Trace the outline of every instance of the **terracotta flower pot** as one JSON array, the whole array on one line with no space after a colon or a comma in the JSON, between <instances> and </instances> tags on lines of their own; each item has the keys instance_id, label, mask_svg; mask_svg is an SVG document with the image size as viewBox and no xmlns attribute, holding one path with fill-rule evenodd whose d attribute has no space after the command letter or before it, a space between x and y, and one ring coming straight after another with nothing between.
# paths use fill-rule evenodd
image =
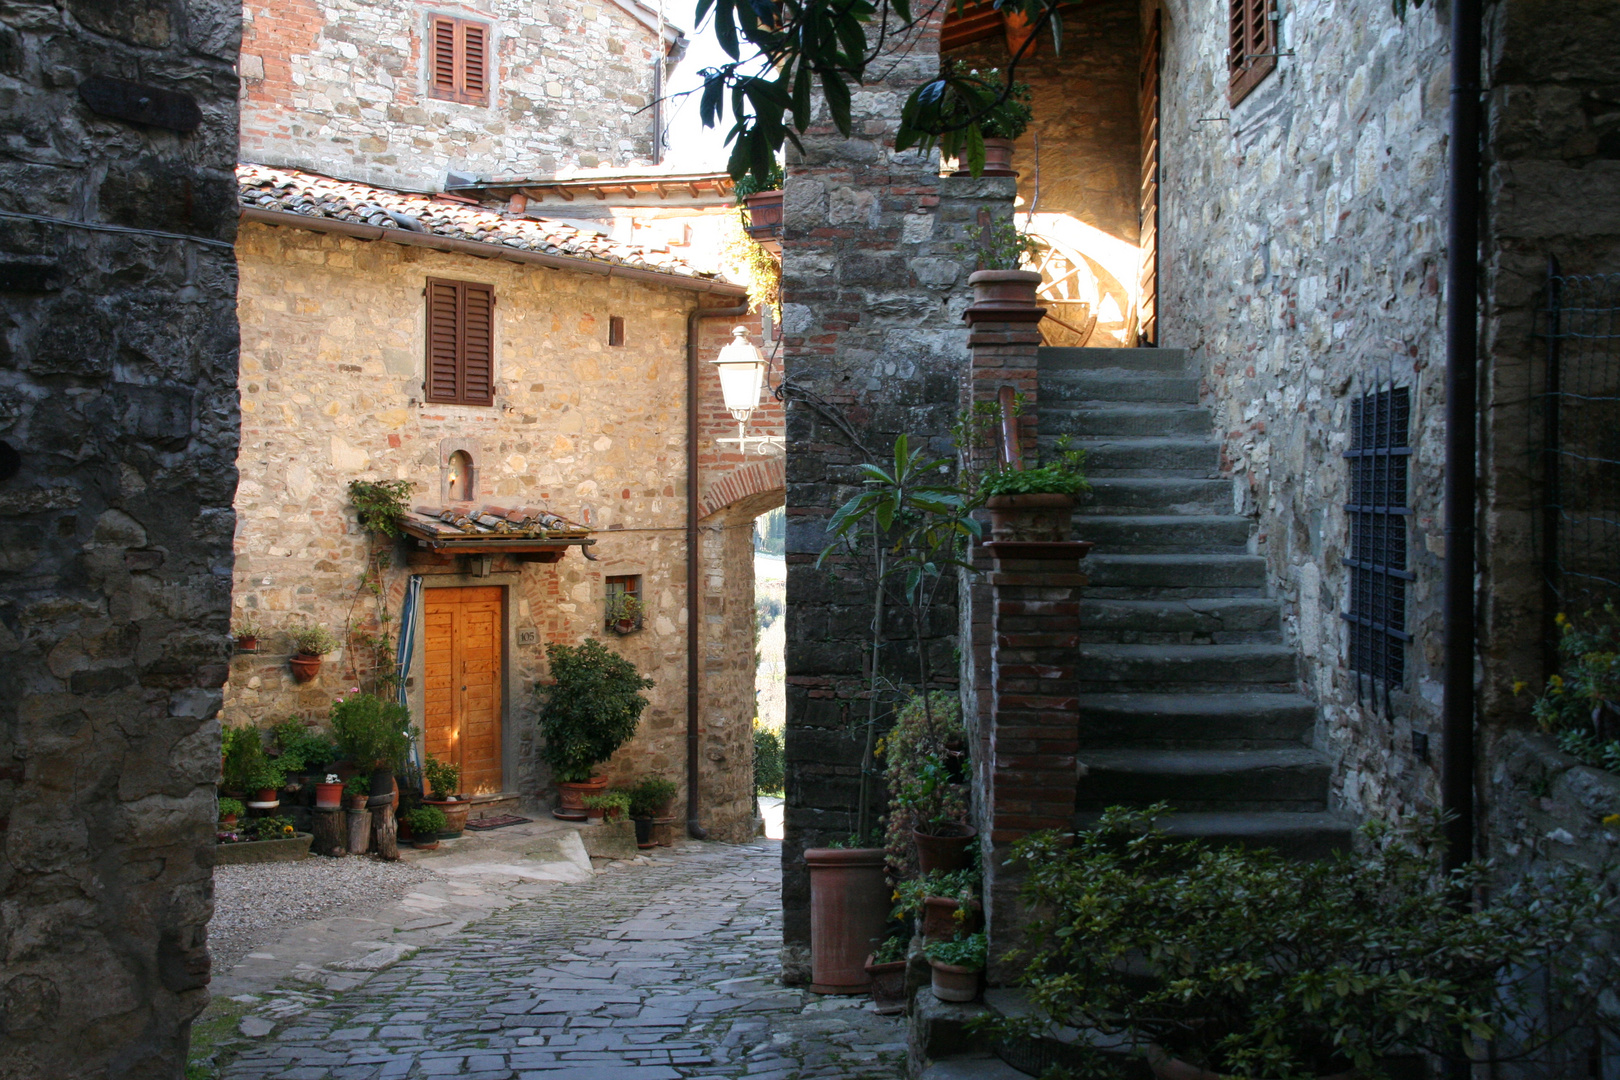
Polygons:
<instances>
[{"instance_id":1,"label":"terracotta flower pot","mask_svg":"<svg viewBox=\"0 0 1620 1080\"><path fill-rule=\"evenodd\" d=\"M972 1002L977 995L980 971L948 964L943 964L930 960L932 975L932 987L935 997L942 1001L961 1002Z\"/></svg>"},{"instance_id":2,"label":"terracotta flower pot","mask_svg":"<svg viewBox=\"0 0 1620 1080\"><path fill-rule=\"evenodd\" d=\"M237 651L246 652L258 652L258 639L256 635L240 635L235 638Z\"/></svg>"},{"instance_id":3,"label":"terracotta flower pot","mask_svg":"<svg viewBox=\"0 0 1620 1080\"><path fill-rule=\"evenodd\" d=\"M988 269L974 272L968 280L974 291L974 308L982 311L988 309L1002 309L1024 311L1038 307L1037 290L1042 278L1039 272L1013 269Z\"/></svg>"},{"instance_id":4,"label":"terracotta flower pot","mask_svg":"<svg viewBox=\"0 0 1620 1080\"><path fill-rule=\"evenodd\" d=\"M906 971L908 964L905 959L880 964L874 963L873 956L868 954L864 968L871 981L870 988L875 1010L879 1015L894 1015L904 1012L907 1003L906 984Z\"/></svg>"},{"instance_id":5,"label":"terracotta flower pot","mask_svg":"<svg viewBox=\"0 0 1620 1080\"><path fill-rule=\"evenodd\" d=\"M863 964L875 941L882 937L889 909L890 891L884 876L884 852L882 848L852 849L808 849L803 855L810 874L812 992L827 994L850 994L866 992L870 981Z\"/></svg>"},{"instance_id":6,"label":"terracotta flower pot","mask_svg":"<svg viewBox=\"0 0 1620 1080\"><path fill-rule=\"evenodd\" d=\"M364 810L368 802L368 796L364 795L345 795L343 798L343 805L345 809L354 810Z\"/></svg>"},{"instance_id":7,"label":"terracotta flower pot","mask_svg":"<svg viewBox=\"0 0 1620 1080\"><path fill-rule=\"evenodd\" d=\"M427 838L417 838L413 840L413 846L419 850L435 850L441 845L436 836Z\"/></svg>"},{"instance_id":8,"label":"terracotta flower pot","mask_svg":"<svg viewBox=\"0 0 1620 1080\"><path fill-rule=\"evenodd\" d=\"M288 659L295 679L299 683L308 683L317 676L321 668L323 659L321 655L297 654Z\"/></svg>"},{"instance_id":9,"label":"terracotta flower pot","mask_svg":"<svg viewBox=\"0 0 1620 1080\"><path fill-rule=\"evenodd\" d=\"M230 829L236 826L239 817L235 814L230 814L220 818L219 823L223 828Z\"/></svg>"},{"instance_id":10,"label":"terracotta flower pot","mask_svg":"<svg viewBox=\"0 0 1620 1080\"><path fill-rule=\"evenodd\" d=\"M465 800L446 801L432 800L423 800L423 805L435 807L442 811L446 818L446 826L438 835L443 839L454 839L460 837L464 831L472 803Z\"/></svg>"},{"instance_id":11,"label":"terracotta flower pot","mask_svg":"<svg viewBox=\"0 0 1620 1080\"><path fill-rule=\"evenodd\" d=\"M273 803L278 801L277 796L277 790L273 788L266 788L256 790L254 801L261 803Z\"/></svg>"},{"instance_id":12,"label":"terracotta flower pot","mask_svg":"<svg viewBox=\"0 0 1620 1080\"><path fill-rule=\"evenodd\" d=\"M968 844L977 834L976 829L965 824L952 826L952 832L945 835L933 835L913 830L913 837L917 847L919 871L925 874L936 871L949 872L964 869L969 865Z\"/></svg>"},{"instance_id":13,"label":"terracotta flower pot","mask_svg":"<svg viewBox=\"0 0 1620 1080\"><path fill-rule=\"evenodd\" d=\"M924 897L923 922L923 935L929 943L952 940L960 932L971 933L978 929L980 906L977 901L971 902L962 920L955 918L959 903L954 897Z\"/></svg>"},{"instance_id":14,"label":"terracotta flower pot","mask_svg":"<svg viewBox=\"0 0 1620 1080\"><path fill-rule=\"evenodd\" d=\"M652 818L633 818L633 822L638 849L650 849L659 845L652 839L654 822Z\"/></svg>"},{"instance_id":15,"label":"terracotta flower pot","mask_svg":"<svg viewBox=\"0 0 1620 1080\"><path fill-rule=\"evenodd\" d=\"M985 163L980 176L1014 176L1018 175L1012 166L1015 144L1013 139L994 137L984 137Z\"/></svg>"},{"instance_id":16,"label":"terracotta flower pot","mask_svg":"<svg viewBox=\"0 0 1620 1080\"><path fill-rule=\"evenodd\" d=\"M756 240L779 238L783 223L783 192L779 189L749 194L744 200L748 210L748 222L746 228L750 236Z\"/></svg>"},{"instance_id":17,"label":"terracotta flower pot","mask_svg":"<svg viewBox=\"0 0 1620 1080\"><path fill-rule=\"evenodd\" d=\"M1066 541L1071 538L1075 495L1058 493L1034 493L1030 494L996 495L988 498L985 504L990 514L992 539L999 541L1045 542Z\"/></svg>"},{"instance_id":18,"label":"terracotta flower pot","mask_svg":"<svg viewBox=\"0 0 1620 1080\"><path fill-rule=\"evenodd\" d=\"M603 777L594 777L587 782L558 782L559 805L554 812L555 816L569 820L586 820L587 812L584 801L588 797L601 794L607 789L608 781Z\"/></svg>"},{"instance_id":19,"label":"terracotta flower pot","mask_svg":"<svg viewBox=\"0 0 1620 1080\"><path fill-rule=\"evenodd\" d=\"M315 784L316 807L323 809L335 809L341 807L343 784L319 782Z\"/></svg>"}]
</instances>

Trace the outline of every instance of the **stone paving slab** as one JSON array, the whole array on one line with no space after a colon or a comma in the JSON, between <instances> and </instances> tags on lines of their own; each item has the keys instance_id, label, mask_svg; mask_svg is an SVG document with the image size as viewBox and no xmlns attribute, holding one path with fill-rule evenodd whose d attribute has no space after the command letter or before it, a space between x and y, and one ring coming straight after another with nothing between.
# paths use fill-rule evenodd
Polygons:
<instances>
[{"instance_id":1,"label":"stone paving slab","mask_svg":"<svg viewBox=\"0 0 1620 1080\"><path fill-rule=\"evenodd\" d=\"M466 1080L898 1080L905 1071L905 1029L900 1019L875 1015L865 998L822 997L776 983L780 946L780 845L772 840L746 845L689 844L643 864L628 864L491 912L396 959L359 988L302 999L297 1010L283 1003L244 1018L242 1031L258 1033L220 1073L222 1080L384 1080L450 1076Z\"/></svg>"}]
</instances>

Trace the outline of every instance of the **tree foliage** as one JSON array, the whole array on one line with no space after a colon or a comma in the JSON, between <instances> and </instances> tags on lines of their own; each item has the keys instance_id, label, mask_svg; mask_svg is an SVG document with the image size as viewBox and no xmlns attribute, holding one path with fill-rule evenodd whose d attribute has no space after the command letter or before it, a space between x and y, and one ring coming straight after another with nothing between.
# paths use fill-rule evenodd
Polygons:
<instances>
[{"instance_id":1,"label":"tree foliage","mask_svg":"<svg viewBox=\"0 0 1620 1080\"><path fill-rule=\"evenodd\" d=\"M641 714L649 702L639 691L654 687L653 680L642 677L630 661L609 650L595 639L588 639L578 646L548 643L546 651L553 683L537 687L543 700L539 718L544 744L541 753L559 782L585 782L595 766L607 760L636 733Z\"/></svg>"}]
</instances>

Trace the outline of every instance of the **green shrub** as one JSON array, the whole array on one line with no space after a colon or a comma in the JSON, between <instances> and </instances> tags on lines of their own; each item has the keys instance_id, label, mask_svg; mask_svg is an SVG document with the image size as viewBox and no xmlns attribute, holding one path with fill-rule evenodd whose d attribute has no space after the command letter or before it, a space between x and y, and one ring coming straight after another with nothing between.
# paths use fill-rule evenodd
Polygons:
<instances>
[{"instance_id":1,"label":"green shrub","mask_svg":"<svg viewBox=\"0 0 1620 1080\"><path fill-rule=\"evenodd\" d=\"M987 954L987 937L981 932L965 937L959 937L950 941L932 943L926 946L925 954L930 961L979 971L985 966Z\"/></svg>"},{"instance_id":2,"label":"green shrub","mask_svg":"<svg viewBox=\"0 0 1620 1080\"><path fill-rule=\"evenodd\" d=\"M262 736L259 729L251 725L227 727L222 731L222 774L221 787L225 790L235 792L248 792L250 778L256 773L265 756Z\"/></svg>"},{"instance_id":3,"label":"green shrub","mask_svg":"<svg viewBox=\"0 0 1620 1080\"><path fill-rule=\"evenodd\" d=\"M912 696L901 708L890 731L880 741L880 755L885 761L885 783L891 794L891 809L887 816L884 844L889 865L896 878L909 877L917 871L913 831L964 822L968 816L965 786L955 782L947 760L950 746L966 743L966 732L961 719L959 698L953 692L933 691L926 710L921 695Z\"/></svg>"},{"instance_id":4,"label":"green shrub","mask_svg":"<svg viewBox=\"0 0 1620 1080\"><path fill-rule=\"evenodd\" d=\"M350 777L343 785L343 793L347 796L370 796L370 776L361 774Z\"/></svg>"},{"instance_id":5,"label":"green shrub","mask_svg":"<svg viewBox=\"0 0 1620 1080\"><path fill-rule=\"evenodd\" d=\"M241 825L239 831L256 840L264 840L289 838L296 835L296 830L292 821L288 818L280 816L267 816L249 820Z\"/></svg>"},{"instance_id":6,"label":"green shrub","mask_svg":"<svg viewBox=\"0 0 1620 1080\"><path fill-rule=\"evenodd\" d=\"M249 794L267 790L278 790L285 781L285 771L279 763L262 755L244 777L246 786L243 790Z\"/></svg>"},{"instance_id":7,"label":"green shrub","mask_svg":"<svg viewBox=\"0 0 1620 1080\"><path fill-rule=\"evenodd\" d=\"M1070 448L1068 436L1061 436L1057 443L1058 459L1039 466L1028 466L1018 471L1008 467L998 467L986 472L979 482L978 493L986 498L1000 495L1041 494L1049 493L1075 495L1091 489L1083 471L1085 451Z\"/></svg>"},{"instance_id":8,"label":"green shrub","mask_svg":"<svg viewBox=\"0 0 1620 1080\"><path fill-rule=\"evenodd\" d=\"M429 753L423 764L423 773L432 799L443 802L458 792L461 771L459 766L450 762L441 760Z\"/></svg>"},{"instance_id":9,"label":"green shrub","mask_svg":"<svg viewBox=\"0 0 1620 1080\"><path fill-rule=\"evenodd\" d=\"M234 798L222 797L217 800L217 818L222 819L229 817L241 817L245 812L245 808L242 802Z\"/></svg>"},{"instance_id":10,"label":"green shrub","mask_svg":"<svg viewBox=\"0 0 1620 1080\"><path fill-rule=\"evenodd\" d=\"M780 736L772 729L762 726L756 717L753 734L754 746L754 789L757 794L779 796L783 794L785 782L785 755L783 742Z\"/></svg>"},{"instance_id":11,"label":"green shrub","mask_svg":"<svg viewBox=\"0 0 1620 1080\"><path fill-rule=\"evenodd\" d=\"M629 813L632 818L651 818L678 794L678 786L673 782L658 776L650 776L642 779L630 788L628 793L630 798Z\"/></svg>"},{"instance_id":12,"label":"green shrub","mask_svg":"<svg viewBox=\"0 0 1620 1080\"><path fill-rule=\"evenodd\" d=\"M1492 871L1482 862L1442 876L1434 855L1443 845L1440 818L1396 829L1375 821L1364 827L1366 853L1299 862L1269 851L1174 840L1151 825L1162 804L1141 813L1112 808L1090 832L1036 834L1015 844L1012 858L1027 867L1024 908L1034 914L1027 948L1014 959L1038 1020L1001 1025L1003 1032L1035 1033L1050 1023L1096 1031L1106 1041L1144 1055L1158 1052L1227 1077L1308 1077L1354 1069L1366 1078L1383 1077L1380 1060L1403 1053L1453 1053L1460 1032L1480 1046L1500 1034L1531 1044L1590 1004L1596 988L1613 984L1613 957L1594 956L1593 939L1612 902L1586 870L1565 865L1536 878L1494 885L1488 903L1476 906ZM1556 1022L1533 1003L1550 989L1560 1004ZM1117 1068L1089 1049L1101 1069Z\"/></svg>"},{"instance_id":13,"label":"green shrub","mask_svg":"<svg viewBox=\"0 0 1620 1080\"><path fill-rule=\"evenodd\" d=\"M394 768L402 763L410 748L409 710L398 702L381 700L376 695L352 691L332 705L330 720L339 749L352 764L361 769Z\"/></svg>"},{"instance_id":14,"label":"green shrub","mask_svg":"<svg viewBox=\"0 0 1620 1080\"><path fill-rule=\"evenodd\" d=\"M278 760L286 772L318 771L335 759L338 750L333 741L298 718L292 717L273 726L272 737L279 754Z\"/></svg>"},{"instance_id":15,"label":"green shrub","mask_svg":"<svg viewBox=\"0 0 1620 1080\"><path fill-rule=\"evenodd\" d=\"M446 816L439 808L431 806L421 806L408 813L405 817L415 835L426 838L437 834L445 830L448 820Z\"/></svg>"},{"instance_id":16,"label":"green shrub","mask_svg":"<svg viewBox=\"0 0 1620 1080\"><path fill-rule=\"evenodd\" d=\"M631 797L629 793L621 790L611 790L600 794L585 797L583 803L586 808L603 811L605 817L614 820L621 818L628 812L631 805Z\"/></svg>"},{"instance_id":17,"label":"green shrub","mask_svg":"<svg viewBox=\"0 0 1620 1080\"><path fill-rule=\"evenodd\" d=\"M588 781L595 766L603 762L634 736L647 701L640 691L655 686L652 680L642 677L631 662L606 648L596 639L588 639L577 647L553 643L545 646L553 682L536 686L542 701L539 720L544 742L541 753L559 783Z\"/></svg>"},{"instance_id":18,"label":"green shrub","mask_svg":"<svg viewBox=\"0 0 1620 1080\"><path fill-rule=\"evenodd\" d=\"M1563 750L1590 766L1620 774L1620 612L1608 604L1601 619L1591 611L1581 618L1582 629L1560 612L1555 618L1561 630L1558 646L1560 671L1550 676L1532 712L1543 729L1556 735Z\"/></svg>"}]
</instances>

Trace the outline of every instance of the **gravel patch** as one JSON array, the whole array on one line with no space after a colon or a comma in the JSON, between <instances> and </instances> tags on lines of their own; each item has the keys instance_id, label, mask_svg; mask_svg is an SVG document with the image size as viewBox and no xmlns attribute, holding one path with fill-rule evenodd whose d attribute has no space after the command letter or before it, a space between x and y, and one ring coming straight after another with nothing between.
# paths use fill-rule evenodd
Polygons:
<instances>
[{"instance_id":1,"label":"gravel patch","mask_svg":"<svg viewBox=\"0 0 1620 1080\"><path fill-rule=\"evenodd\" d=\"M216 867L214 873L214 914L209 926L209 943L215 969L223 972L235 966L248 952L287 925L323 918L353 904L357 896L364 896L369 904L400 899L411 886L435 878L433 874L408 863L353 856L338 859L314 857L300 862Z\"/></svg>"}]
</instances>

